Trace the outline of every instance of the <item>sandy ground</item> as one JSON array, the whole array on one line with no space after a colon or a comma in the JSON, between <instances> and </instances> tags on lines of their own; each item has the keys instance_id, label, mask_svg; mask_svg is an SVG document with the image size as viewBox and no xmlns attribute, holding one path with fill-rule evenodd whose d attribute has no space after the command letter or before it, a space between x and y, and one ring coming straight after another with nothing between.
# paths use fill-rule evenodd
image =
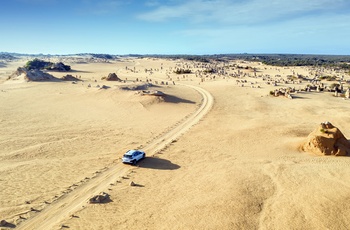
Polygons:
<instances>
[{"instance_id":1,"label":"sandy ground","mask_svg":"<svg viewBox=\"0 0 350 230\"><path fill-rule=\"evenodd\" d=\"M87 185L116 165L124 170L122 175L104 191L110 194L111 202L104 204L90 204L86 202L69 214L70 219L61 214L53 229L67 228L76 229L347 229L350 224L350 207L348 203L350 183L350 157L319 157L298 150L298 146L320 122L329 121L339 128L349 139L350 133L349 100L333 97L330 93L302 92L293 100L268 95L274 86L265 84L259 79L247 76L243 78L262 86L254 89L247 84L243 87L232 77L209 77L203 82L193 74L186 76L178 76L170 72L177 66L184 65L182 61L154 59L124 59L114 63L92 63L86 64L72 63L73 74L81 77L84 82L22 82L4 81L6 76L23 62L9 63L1 68L0 101L0 218L12 223L11 227L26 228L26 223L38 216L76 190ZM158 153L150 152L149 157L139 163L138 167L121 164L120 158L127 149L147 147L148 143L174 129L200 108L202 98L198 91L183 85L192 85L202 87L214 97L213 107L198 123ZM136 79L158 81L156 89L172 96L167 100L138 95L135 91L120 90L119 86L132 85ZM278 68L240 62L240 65L256 66L259 74L281 75L286 76L294 71L305 74L309 73L306 68ZM127 83L106 82L99 79L112 71ZM109 89L100 89L95 86L109 85ZM145 73L145 69L152 69L153 74ZM64 73L51 73L59 78ZM130 181L134 182L139 186L129 186ZM169 84L160 85L161 80Z\"/></svg>"}]
</instances>

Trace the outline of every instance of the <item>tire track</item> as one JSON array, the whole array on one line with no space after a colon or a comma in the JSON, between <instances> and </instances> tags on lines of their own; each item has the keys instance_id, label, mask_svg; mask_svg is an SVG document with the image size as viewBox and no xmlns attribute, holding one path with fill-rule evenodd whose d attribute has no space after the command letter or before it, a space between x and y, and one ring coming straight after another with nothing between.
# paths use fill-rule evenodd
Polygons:
<instances>
[{"instance_id":1,"label":"tire track","mask_svg":"<svg viewBox=\"0 0 350 230\"><path fill-rule=\"evenodd\" d=\"M59 228L59 224L66 219L67 219L77 211L86 206L88 199L95 195L107 190L110 185L129 173L134 168L130 167L127 167L121 163L116 164L105 171L100 173L89 181L63 196L58 200L52 203L39 212L34 216L18 225L18 229L37 229L35 230L44 229L48 229ZM213 106L214 100L211 94L207 91L199 87L191 85L180 84L180 85L192 88L201 94L202 98L202 102L199 108L184 121L172 129L147 144L143 149L147 152L149 156L157 153L173 142L201 120L210 110Z\"/></svg>"}]
</instances>

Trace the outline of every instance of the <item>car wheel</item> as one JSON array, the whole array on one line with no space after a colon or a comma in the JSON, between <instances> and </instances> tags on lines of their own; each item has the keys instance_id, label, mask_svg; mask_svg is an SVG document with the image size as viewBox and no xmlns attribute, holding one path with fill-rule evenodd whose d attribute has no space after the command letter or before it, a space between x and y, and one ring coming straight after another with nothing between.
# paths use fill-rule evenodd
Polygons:
<instances>
[{"instance_id":1,"label":"car wheel","mask_svg":"<svg viewBox=\"0 0 350 230\"><path fill-rule=\"evenodd\" d=\"M142 158L143 160L146 156L147 155L143 154Z\"/></svg>"},{"instance_id":2,"label":"car wheel","mask_svg":"<svg viewBox=\"0 0 350 230\"><path fill-rule=\"evenodd\" d=\"M132 165L136 165L136 162L138 161L134 160L132 161Z\"/></svg>"}]
</instances>

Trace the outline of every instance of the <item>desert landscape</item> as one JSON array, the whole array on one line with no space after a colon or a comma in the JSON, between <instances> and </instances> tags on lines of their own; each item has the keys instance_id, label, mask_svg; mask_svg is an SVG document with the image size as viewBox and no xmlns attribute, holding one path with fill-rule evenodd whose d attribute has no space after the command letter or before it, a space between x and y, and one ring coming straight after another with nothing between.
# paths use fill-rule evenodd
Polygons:
<instances>
[{"instance_id":1,"label":"desert landscape","mask_svg":"<svg viewBox=\"0 0 350 230\"><path fill-rule=\"evenodd\" d=\"M205 60L180 57L122 56L114 58L96 57L87 54L83 55L4 58L0 61L0 211L1 229L348 229L350 225L349 199L350 177L350 150L347 145L350 132L349 72L340 69L309 66L277 66L267 65L258 60L252 61L224 57ZM34 77L24 70L17 69L35 58L54 63L61 62L71 67L68 71L46 70ZM128 149L143 149L147 156L135 166L121 163L122 156ZM103 193L109 196L104 202L90 203L92 197ZM329 141L336 137L342 137L341 143ZM319 150L324 138L327 145Z\"/></svg>"}]
</instances>

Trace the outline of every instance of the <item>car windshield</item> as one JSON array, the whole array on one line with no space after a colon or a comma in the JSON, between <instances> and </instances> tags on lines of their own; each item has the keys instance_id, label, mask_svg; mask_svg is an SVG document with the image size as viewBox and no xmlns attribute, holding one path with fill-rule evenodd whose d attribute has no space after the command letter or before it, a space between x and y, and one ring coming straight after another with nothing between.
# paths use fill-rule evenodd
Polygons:
<instances>
[{"instance_id":1,"label":"car windshield","mask_svg":"<svg viewBox=\"0 0 350 230\"><path fill-rule=\"evenodd\" d=\"M131 159L133 157L130 155L125 154L124 157L127 158Z\"/></svg>"}]
</instances>

